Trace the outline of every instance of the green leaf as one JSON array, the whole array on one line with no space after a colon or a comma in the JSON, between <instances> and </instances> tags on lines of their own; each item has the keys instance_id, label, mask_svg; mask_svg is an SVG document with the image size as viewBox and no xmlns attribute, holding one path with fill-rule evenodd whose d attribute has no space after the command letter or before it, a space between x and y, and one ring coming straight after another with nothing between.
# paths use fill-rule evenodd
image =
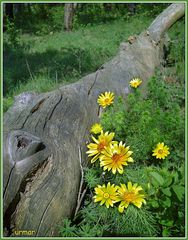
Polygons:
<instances>
[{"instance_id":1,"label":"green leaf","mask_svg":"<svg viewBox=\"0 0 188 240\"><path fill-rule=\"evenodd\" d=\"M167 197L164 198L166 199L161 200L160 203L164 208L169 208L171 205L171 199Z\"/></svg>"},{"instance_id":2,"label":"green leaf","mask_svg":"<svg viewBox=\"0 0 188 240\"><path fill-rule=\"evenodd\" d=\"M148 195L150 196L155 194L156 192L156 191L153 187L148 190Z\"/></svg>"},{"instance_id":3,"label":"green leaf","mask_svg":"<svg viewBox=\"0 0 188 240\"><path fill-rule=\"evenodd\" d=\"M168 176L167 178L165 175L165 180L164 187L169 187L171 185L172 181L172 177Z\"/></svg>"},{"instance_id":4,"label":"green leaf","mask_svg":"<svg viewBox=\"0 0 188 240\"><path fill-rule=\"evenodd\" d=\"M169 219L165 220L160 220L159 223L164 226L171 227L173 226L174 222L173 220L167 220Z\"/></svg>"},{"instance_id":5,"label":"green leaf","mask_svg":"<svg viewBox=\"0 0 188 240\"><path fill-rule=\"evenodd\" d=\"M163 189L162 187L161 191L167 196L170 197L171 195L171 193L170 188L165 188Z\"/></svg>"},{"instance_id":6,"label":"green leaf","mask_svg":"<svg viewBox=\"0 0 188 240\"><path fill-rule=\"evenodd\" d=\"M180 201L182 201L184 194L185 190L183 186L175 185L171 188L173 188L173 190L175 193L177 197Z\"/></svg>"},{"instance_id":7,"label":"green leaf","mask_svg":"<svg viewBox=\"0 0 188 240\"><path fill-rule=\"evenodd\" d=\"M164 180L162 176L156 172L150 172L150 175L158 182L159 186L162 186L164 184Z\"/></svg>"},{"instance_id":8,"label":"green leaf","mask_svg":"<svg viewBox=\"0 0 188 240\"><path fill-rule=\"evenodd\" d=\"M162 236L165 237L169 237L170 235L170 230L168 228L164 228L162 231Z\"/></svg>"},{"instance_id":9,"label":"green leaf","mask_svg":"<svg viewBox=\"0 0 188 240\"><path fill-rule=\"evenodd\" d=\"M153 208L158 208L159 206L159 205L158 201L153 200L152 202L151 200L151 204Z\"/></svg>"},{"instance_id":10,"label":"green leaf","mask_svg":"<svg viewBox=\"0 0 188 240\"><path fill-rule=\"evenodd\" d=\"M174 174L174 183L176 183L176 185L179 181L178 177L178 173L176 171Z\"/></svg>"},{"instance_id":11,"label":"green leaf","mask_svg":"<svg viewBox=\"0 0 188 240\"><path fill-rule=\"evenodd\" d=\"M66 218L67 219L64 219L63 225L64 226L60 227L59 234L60 232L61 236L66 237L78 237L77 232L76 234L77 230L75 226L71 226L72 224L71 220L70 220Z\"/></svg>"}]
</instances>

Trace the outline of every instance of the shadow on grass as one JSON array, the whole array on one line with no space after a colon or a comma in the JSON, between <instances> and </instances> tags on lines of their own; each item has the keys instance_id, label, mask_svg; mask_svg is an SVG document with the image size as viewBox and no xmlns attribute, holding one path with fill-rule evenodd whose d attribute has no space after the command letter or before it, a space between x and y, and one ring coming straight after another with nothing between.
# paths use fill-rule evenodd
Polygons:
<instances>
[{"instance_id":1,"label":"shadow on grass","mask_svg":"<svg viewBox=\"0 0 188 240\"><path fill-rule=\"evenodd\" d=\"M78 78L82 75L91 71L94 70L96 64L93 59L90 52L84 49L74 47L62 48L59 50L49 48L44 52L40 53L40 52L31 53L27 47L23 47L11 48L9 46L5 46L3 56L4 60L3 63L4 81L3 90L4 96L12 93L14 89L22 83L26 83L31 80L35 77L39 75L44 75L49 77L47 78L53 79L57 82L68 81L72 78Z\"/></svg>"}]
</instances>

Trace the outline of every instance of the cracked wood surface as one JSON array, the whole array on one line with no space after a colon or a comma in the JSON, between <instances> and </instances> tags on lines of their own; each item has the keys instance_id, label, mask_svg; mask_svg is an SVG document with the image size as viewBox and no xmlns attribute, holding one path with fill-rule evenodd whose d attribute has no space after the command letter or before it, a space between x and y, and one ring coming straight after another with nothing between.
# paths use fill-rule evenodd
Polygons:
<instances>
[{"instance_id":1,"label":"cracked wood surface","mask_svg":"<svg viewBox=\"0 0 188 240\"><path fill-rule=\"evenodd\" d=\"M4 226L8 231L10 236L13 230L26 230L35 231L35 236L58 236L58 227L62 222L63 218L73 216L76 209L77 203L80 194L80 178L83 178L80 165L87 165L87 159L85 153L86 149L86 145L89 140L89 132L91 125L99 120L100 109L97 103L97 99L99 94L106 91L110 91L125 98L130 91L129 82L133 77L140 77L143 81L143 89L147 79L153 75L156 68L161 65L162 57L163 40L159 44L155 44L147 31L139 35L131 44L127 43L122 43L118 54L112 60L105 64L94 73L89 74L76 83L64 86L52 92L44 93L38 95L34 93L24 93L16 97L14 105L8 111L4 117L4 157L3 161L4 173L3 179L4 195Z\"/></svg>"}]
</instances>

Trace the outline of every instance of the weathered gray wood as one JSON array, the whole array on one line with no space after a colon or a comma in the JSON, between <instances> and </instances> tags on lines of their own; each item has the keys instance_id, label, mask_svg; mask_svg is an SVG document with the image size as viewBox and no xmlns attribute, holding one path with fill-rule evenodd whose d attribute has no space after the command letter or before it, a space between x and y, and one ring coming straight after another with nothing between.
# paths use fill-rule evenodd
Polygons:
<instances>
[{"instance_id":1,"label":"weathered gray wood","mask_svg":"<svg viewBox=\"0 0 188 240\"><path fill-rule=\"evenodd\" d=\"M4 158L4 182L6 185L4 183L4 211L6 210L15 197L20 187L22 180L26 177L33 171L35 167L41 164L45 159L44 150L43 153L40 151L46 148L40 139L26 132L24 132L19 130L11 132L4 143L8 149L7 154ZM10 171L6 170L11 167ZM8 176L8 172L11 172ZM7 188L10 191L6 191Z\"/></svg>"},{"instance_id":2,"label":"weathered gray wood","mask_svg":"<svg viewBox=\"0 0 188 240\"><path fill-rule=\"evenodd\" d=\"M163 42L161 38L160 44L156 44L151 37L151 30L143 33L137 37L130 43L122 43L118 54L112 60L105 64L94 73L88 75L77 82L60 88L54 91L37 95L33 93L24 93L17 97L15 103L4 116L4 209L5 217L4 222L6 228L14 230L25 230L34 231L34 236L58 236L58 228L63 218L72 216L76 208L81 172L80 164L85 165L88 161L85 153L86 149L86 145L89 140L89 130L92 124L98 121L99 107L97 103L97 99L99 94L105 91L110 91L125 98L130 91L129 82L133 77L140 77L143 81L142 89L147 79L154 74L156 67L160 66L162 59L162 46Z\"/></svg>"},{"instance_id":3,"label":"weathered gray wood","mask_svg":"<svg viewBox=\"0 0 188 240\"><path fill-rule=\"evenodd\" d=\"M175 3L177 4L172 4L161 14L156 18L150 26L148 30L149 31L151 36L154 41L159 42L162 36L165 32L167 30L180 18L185 14L185 4L183 3Z\"/></svg>"}]
</instances>

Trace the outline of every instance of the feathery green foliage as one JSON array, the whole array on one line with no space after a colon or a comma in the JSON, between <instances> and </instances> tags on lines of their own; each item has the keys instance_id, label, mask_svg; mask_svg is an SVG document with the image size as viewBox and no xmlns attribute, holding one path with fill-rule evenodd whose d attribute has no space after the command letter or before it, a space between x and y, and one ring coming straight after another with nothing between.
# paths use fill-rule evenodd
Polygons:
<instances>
[{"instance_id":1,"label":"feathery green foliage","mask_svg":"<svg viewBox=\"0 0 188 240\"><path fill-rule=\"evenodd\" d=\"M156 221L151 212L146 209L138 209L134 206L130 206L124 214L120 214L117 209L113 208L108 209L103 206L98 205L92 202L87 201L85 206L80 211L78 216L81 215L82 219L81 223L77 225L72 225L75 227L67 227L72 229L72 236L76 234L80 237L84 236L85 237L89 236L90 237L97 237L101 236L105 237L110 236L141 236L156 236L157 232ZM66 224L68 220L65 220L63 225L60 229L60 233L65 237L68 236L65 229L67 228Z\"/></svg>"},{"instance_id":2,"label":"feathery green foliage","mask_svg":"<svg viewBox=\"0 0 188 240\"><path fill-rule=\"evenodd\" d=\"M173 83L165 82L163 78L163 75L159 73L150 79L148 86L148 92L146 96L142 96L139 89L133 90L135 91L127 96L126 103L119 98L115 104L107 109L107 111L103 114L101 122L106 131L114 131L116 134L116 139L124 141L128 145L132 146L135 161L139 164L139 161L145 161L149 163L152 159L151 154L154 147L158 142L165 142L170 147L171 155L167 158L174 161L178 164L184 161L184 131L185 133L184 124L184 112L182 109L184 102L184 86L177 81ZM111 121L112 117L114 121Z\"/></svg>"}]
</instances>

